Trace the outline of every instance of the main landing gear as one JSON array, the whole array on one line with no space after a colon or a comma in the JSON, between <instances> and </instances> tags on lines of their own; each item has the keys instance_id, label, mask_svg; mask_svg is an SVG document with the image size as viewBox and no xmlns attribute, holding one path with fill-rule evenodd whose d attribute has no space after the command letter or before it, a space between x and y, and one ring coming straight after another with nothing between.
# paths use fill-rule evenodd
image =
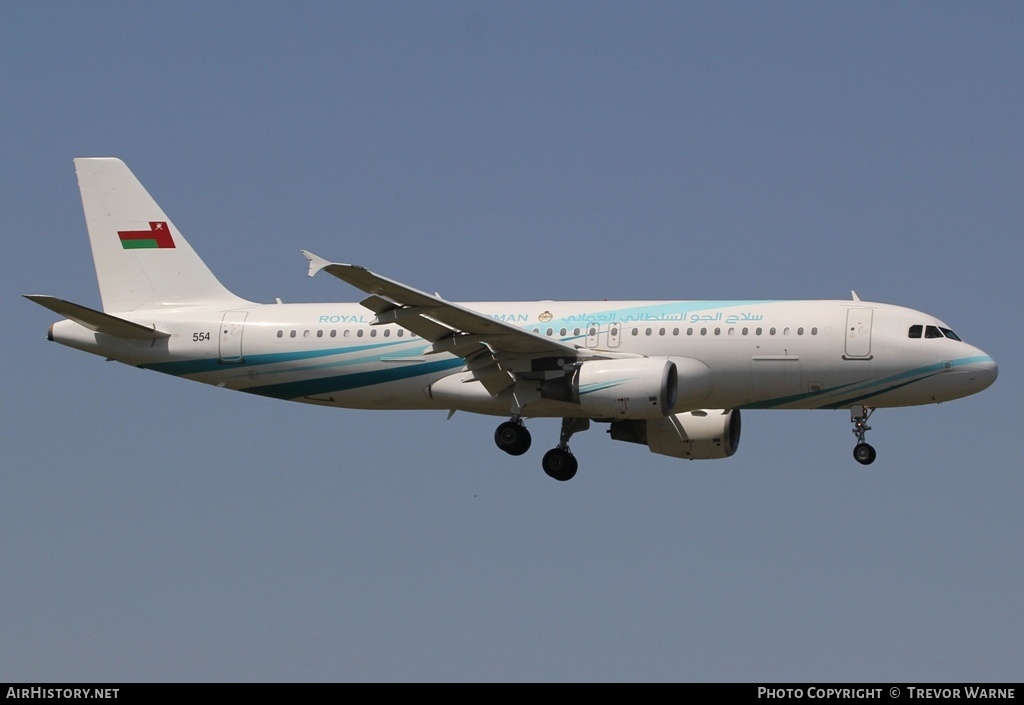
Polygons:
<instances>
[{"instance_id":1,"label":"main landing gear","mask_svg":"<svg viewBox=\"0 0 1024 705\"><path fill-rule=\"evenodd\" d=\"M513 416L511 420L500 424L495 431L495 442L500 449L511 455L516 456L524 454L531 446L531 435L518 414Z\"/></svg>"},{"instance_id":2,"label":"main landing gear","mask_svg":"<svg viewBox=\"0 0 1024 705\"><path fill-rule=\"evenodd\" d=\"M851 421L854 425L853 433L856 435L858 442L853 451L854 458L860 463L864 465L869 465L876 459L876 452L874 448L865 442L866 432L872 428L866 424L868 420L874 411L874 408L866 407L862 405L855 405L850 408L851 414Z\"/></svg>"},{"instance_id":3,"label":"main landing gear","mask_svg":"<svg viewBox=\"0 0 1024 705\"><path fill-rule=\"evenodd\" d=\"M568 441L574 433L588 429L591 423L587 418L563 418L559 445L549 451L543 456L542 467L547 475L558 481L567 481L574 477L578 469L578 462L569 448ZM521 455L527 451L531 444L531 435L518 415L514 415L510 420L499 425L495 432L495 442L500 449L512 455Z\"/></svg>"}]
</instances>

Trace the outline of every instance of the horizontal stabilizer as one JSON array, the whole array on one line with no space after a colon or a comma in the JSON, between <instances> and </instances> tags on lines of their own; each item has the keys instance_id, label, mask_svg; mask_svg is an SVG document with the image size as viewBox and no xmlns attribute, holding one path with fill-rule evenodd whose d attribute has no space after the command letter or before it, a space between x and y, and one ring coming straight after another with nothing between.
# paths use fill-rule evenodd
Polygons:
<instances>
[{"instance_id":1,"label":"horizontal stabilizer","mask_svg":"<svg viewBox=\"0 0 1024 705\"><path fill-rule=\"evenodd\" d=\"M139 340L151 340L170 337L170 334L136 323L55 297L44 295L24 295L24 297L95 332L123 338Z\"/></svg>"}]
</instances>

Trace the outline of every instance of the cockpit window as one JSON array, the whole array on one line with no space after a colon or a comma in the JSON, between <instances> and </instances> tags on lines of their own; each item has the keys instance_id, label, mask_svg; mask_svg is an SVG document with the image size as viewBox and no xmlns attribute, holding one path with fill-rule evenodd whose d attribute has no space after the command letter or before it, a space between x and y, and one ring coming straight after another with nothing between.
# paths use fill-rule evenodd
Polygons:
<instances>
[{"instance_id":1,"label":"cockpit window","mask_svg":"<svg viewBox=\"0 0 1024 705\"><path fill-rule=\"evenodd\" d=\"M946 338L957 341L962 342L961 338L948 328L932 325L911 325L908 331L908 337L912 339L919 339L923 337L929 339L937 339Z\"/></svg>"}]
</instances>

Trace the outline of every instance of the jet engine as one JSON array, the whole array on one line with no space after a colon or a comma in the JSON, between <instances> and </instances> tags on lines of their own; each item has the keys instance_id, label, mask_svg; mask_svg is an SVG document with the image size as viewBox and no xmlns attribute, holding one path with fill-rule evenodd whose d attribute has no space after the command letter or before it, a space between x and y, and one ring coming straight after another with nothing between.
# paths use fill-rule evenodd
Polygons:
<instances>
[{"instance_id":1,"label":"jet engine","mask_svg":"<svg viewBox=\"0 0 1024 705\"><path fill-rule=\"evenodd\" d=\"M664 417L671 413L676 401L678 383L676 365L665 358L631 358L587 361L580 364L574 372L570 384L571 400L579 405L586 414L592 417L618 419L642 419Z\"/></svg>"},{"instance_id":2,"label":"jet engine","mask_svg":"<svg viewBox=\"0 0 1024 705\"><path fill-rule=\"evenodd\" d=\"M647 445L652 452L673 457L695 460L700 459L718 459L732 456L738 447L740 437L741 423L739 410L694 410L660 418L614 421L609 431L611 439Z\"/></svg>"}]
</instances>

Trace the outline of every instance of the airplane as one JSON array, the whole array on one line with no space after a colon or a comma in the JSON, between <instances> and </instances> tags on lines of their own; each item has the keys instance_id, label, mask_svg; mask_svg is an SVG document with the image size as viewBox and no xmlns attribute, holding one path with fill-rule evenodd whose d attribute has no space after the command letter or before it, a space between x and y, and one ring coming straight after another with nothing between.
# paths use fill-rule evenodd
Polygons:
<instances>
[{"instance_id":1,"label":"airplane","mask_svg":"<svg viewBox=\"0 0 1024 705\"><path fill-rule=\"evenodd\" d=\"M358 303L255 303L232 294L217 279L123 161L108 157L74 160L101 295L102 311L43 294L25 297L66 318L49 326L48 340L133 366L267 397L341 408L463 411L505 417L493 434L498 449L518 457L532 445L525 418L561 418L559 442L542 457L545 474L561 482L575 477L579 464L569 447L569 438L596 423L607 424L611 439L647 446L650 452L680 459L722 459L737 452L743 409L848 409L857 441L852 455L863 466L874 462L877 451L864 440L873 410L944 402L977 393L994 383L999 370L991 356L963 341L943 321L910 308L860 300L802 300L527 301L454 303L352 264L335 263L303 250L310 277L324 271L368 295Z\"/></svg>"}]
</instances>

